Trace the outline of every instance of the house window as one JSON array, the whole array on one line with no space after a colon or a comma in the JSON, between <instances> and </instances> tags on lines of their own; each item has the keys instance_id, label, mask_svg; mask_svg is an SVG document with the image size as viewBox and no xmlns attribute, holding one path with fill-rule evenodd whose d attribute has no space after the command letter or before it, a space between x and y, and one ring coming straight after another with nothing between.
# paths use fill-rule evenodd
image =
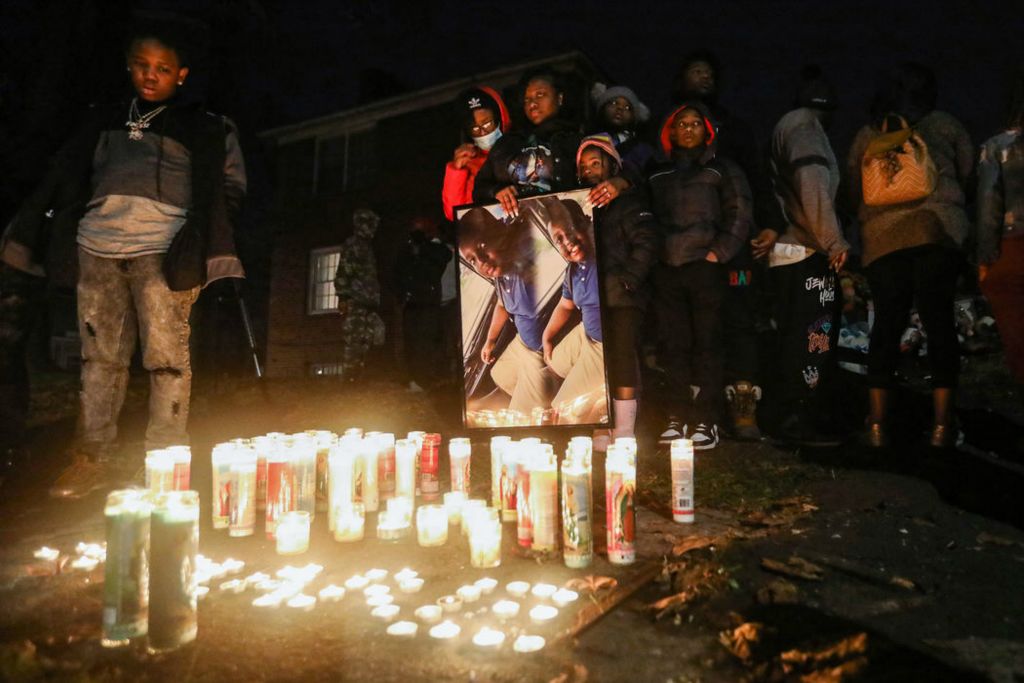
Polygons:
<instances>
[{"instance_id":1,"label":"house window","mask_svg":"<svg viewBox=\"0 0 1024 683\"><path fill-rule=\"evenodd\" d=\"M314 363L309 366L310 375L314 377L340 377L343 373L343 365L340 363Z\"/></svg>"},{"instance_id":2,"label":"house window","mask_svg":"<svg viewBox=\"0 0 1024 683\"><path fill-rule=\"evenodd\" d=\"M307 314L314 315L337 313L338 299L334 286L334 280L340 259L341 246L333 246L310 251L308 292L307 299Z\"/></svg>"},{"instance_id":3,"label":"house window","mask_svg":"<svg viewBox=\"0 0 1024 683\"><path fill-rule=\"evenodd\" d=\"M336 194L366 186L374 179L377 159L374 130L370 129L348 132L342 135L318 140L316 159L316 192L324 194Z\"/></svg>"}]
</instances>

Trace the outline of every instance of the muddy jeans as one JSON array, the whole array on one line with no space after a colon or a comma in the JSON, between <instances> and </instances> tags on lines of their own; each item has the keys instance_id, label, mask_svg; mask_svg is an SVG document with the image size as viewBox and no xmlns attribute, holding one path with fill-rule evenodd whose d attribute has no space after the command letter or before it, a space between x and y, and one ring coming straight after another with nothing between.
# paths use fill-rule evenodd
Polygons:
<instances>
[{"instance_id":1,"label":"muddy jeans","mask_svg":"<svg viewBox=\"0 0 1024 683\"><path fill-rule=\"evenodd\" d=\"M188 442L187 427L192 372L189 351L189 314L200 288L179 292L169 290L161 270L162 254L123 259L96 257L79 249L80 273L77 288L79 330L82 342L80 412L77 439L84 449L105 450L116 440L118 418L126 393L130 363L137 337L141 342L143 365L150 375L149 420L145 436L146 450Z\"/></svg>"}]
</instances>

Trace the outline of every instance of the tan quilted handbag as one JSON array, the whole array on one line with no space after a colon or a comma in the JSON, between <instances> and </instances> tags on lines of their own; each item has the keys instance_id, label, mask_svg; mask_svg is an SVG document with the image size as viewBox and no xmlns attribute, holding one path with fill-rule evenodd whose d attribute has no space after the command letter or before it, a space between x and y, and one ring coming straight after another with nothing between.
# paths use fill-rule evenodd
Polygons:
<instances>
[{"instance_id":1,"label":"tan quilted handbag","mask_svg":"<svg viewBox=\"0 0 1024 683\"><path fill-rule=\"evenodd\" d=\"M915 201L928 196L937 188L938 170L928 151L927 145L921 136L908 125L905 119L898 117L902 128L889 132L887 118L882 127L882 134L871 141L864 154L861 166L863 198L867 206L883 206Z\"/></svg>"}]
</instances>

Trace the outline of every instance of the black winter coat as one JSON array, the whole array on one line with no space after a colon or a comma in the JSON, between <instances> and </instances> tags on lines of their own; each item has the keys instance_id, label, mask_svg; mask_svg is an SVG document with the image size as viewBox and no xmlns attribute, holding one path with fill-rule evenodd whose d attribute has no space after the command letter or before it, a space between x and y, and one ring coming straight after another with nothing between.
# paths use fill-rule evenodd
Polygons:
<instances>
[{"instance_id":1,"label":"black winter coat","mask_svg":"<svg viewBox=\"0 0 1024 683\"><path fill-rule=\"evenodd\" d=\"M509 171L510 162L526 148L541 145L551 149L553 166L551 192L568 190L576 187L576 153L582 137L574 123L555 118L525 130L514 130L502 136L491 150L474 183L473 200L477 203L492 203L498 191L510 185L517 185L516 180ZM519 184L518 189L521 197L545 192L533 186Z\"/></svg>"},{"instance_id":2,"label":"black winter coat","mask_svg":"<svg viewBox=\"0 0 1024 683\"><path fill-rule=\"evenodd\" d=\"M607 307L645 307L648 292L647 279L652 265L658 257L660 242L659 230L643 189L629 188L607 206L593 209L595 237L599 245L599 266L602 278L602 302Z\"/></svg>"}]
</instances>

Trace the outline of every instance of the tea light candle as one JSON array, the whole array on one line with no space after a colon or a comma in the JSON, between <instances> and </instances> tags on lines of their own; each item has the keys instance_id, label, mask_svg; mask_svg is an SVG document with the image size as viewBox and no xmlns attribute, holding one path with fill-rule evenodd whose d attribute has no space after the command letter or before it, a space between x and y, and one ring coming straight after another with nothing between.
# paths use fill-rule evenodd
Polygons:
<instances>
[{"instance_id":1,"label":"tea light candle","mask_svg":"<svg viewBox=\"0 0 1024 683\"><path fill-rule=\"evenodd\" d=\"M99 563L99 559L92 558L85 556L79 556L71 563L71 567L74 569L88 572L94 570Z\"/></svg>"},{"instance_id":2,"label":"tea light candle","mask_svg":"<svg viewBox=\"0 0 1024 683\"><path fill-rule=\"evenodd\" d=\"M370 579L361 575L354 575L345 581L345 588L352 590L362 590L370 583Z\"/></svg>"},{"instance_id":3,"label":"tea light candle","mask_svg":"<svg viewBox=\"0 0 1024 683\"><path fill-rule=\"evenodd\" d=\"M437 600L437 604L446 612L450 613L459 611L461 609L463 602L462 598L457 595L448 595L442 597Z\"/></svg>"},{"instance_id":4,"label":"tea light candle","mask_svg":"<svg viewBox=\"0 0 1024 683\"><path fill-rule=\"evenodd\" d=\"M302 510L292 510L284 513L278 523L275 535L277 540L276 550L279 555L294 555L306 552L309 548L310 522L310 512Z\"/></svg>"},{"instance_id":5,"label":"tea light candle","mask_svg":"<svg viewBox=\"0 0 1024 683\"><path fill-rule=\"evenodd\" d=\"M418 577L414 577L402 581L399 585L401 592L409 594L420 592L424 584L424 580Z\"/></svg>"},{"instance_id":6,"label":"tea light candle","mask_svg":"<svg viewBox=\"0 0 1024 683\"><path fill-rule=\"evenodd\" d=\"M106 554L106 549L105 544L89 543L81 542L76 545L76 553L88 557L102 561L105 560Z\"/></svg>"},{"instance_id":7,"label":"tea light candle","mask_svg":"<svg viewBox=\"0 0 1024 683\"><path fill-rule=\"evenodd\" d=\"M519 614L520 609L520 605L518 602L507 600L500 600L495 602L491 609L495 616L502 620L506 620L514 618Z\"/></svg>"},{"instance_id":8,"label":"tea light candle","mask_svg":"<svg viewBox=\"0 0 1024 683\"><path fill-rule=\"evenodd\" d=\"M524 634L517 637L513 644L514 651L518 653L531 653L541 650L546 644L545 639L541 636Z\"/></svg>"},{"instance_id":9,"label":"tea light candle","mask_svg":"<svg viewBox=\"0 0 1024 683\"><path fill-rule=\"evenodd\" d=\"M416 510L417 537L420 547L434 547L443 545L447 542L449 518L447 510L444 505L423 505Z\"/></svg>"},{"instance_id":10,"label":"tea light candle","mask_svg":"<svg viewBox=\"0 0 1024 683\"><path fill-rule=\"evenodd\" d=\"M371 607L377 607L391 605L395 600L394 596L387 594L383 594L379 595L374 595L366 598L366 604Z\"/></svg>"},{"instance_id":11,"label":"tea light candle","mask_svg":"<svg viewBox=\"0 0 1024 683\"><path fill-rule=\"evenodd\" d=\"M245 562L240 560L236 560L232 558L228 558L221 565L227 574L232 575L240 573L245 566Z\"/></svg>"},{"instance_id":12,"label":"tea light candle","mask_svg":"<svg viewBox=\"0 0 1024 683\"><path fill-rule=\"evenodd\" d=\"M377 568L372 568L363 575L370 581L373 582L380 582L387 578L389 572L385 569Z\"/></svg>"},{"instance_id":13,"label":"tea light candle","mask_svg":"<svg viewBox=\"0 0 1024 683\"><path fill-rule=\"evenodd\" d=\"M208 595L210 590L208 586L196 586L194 593L197 600L202 600Z\"/></svg>"},{"instance_id":14,"label":"tea light candle","mask_svg":"<svg viewBox=\"0 0 1024 683\"><path fill-rule=\"evenodd\" d=\"M456 594L466 603L475 602L480 599L481 592L480 588L474 585L465 585L456 590Z\"/></svg>"},{"instance_id":15,"label":"tea light candle","mask_svg":"<svg viewBox=\"0 0 1024 683\"><path fill-rule=\"evenodd\" d=\"M334 537L337 542L353 542L363 540L365 533L365 508L362 502L346 502L335 506L333 517L334 521Z\"/></svg>"},{"instance_id":16,"label":"tea light candle","mask_svg":"<svg viewBox=\"0 0 1024 683\"><path fill-rule=\"evenodd\" d=\"M246 583L249 585L255 586L260 583L268 580L271 578L268 574L261 572L255 572L245 578Z\"/></svg>"},{"instance_id":17,"label":"tea light candle","mask_svg":"<svg viewBox=\"0 0 1024 683\"><path fill-rule=\"evenodd\" d=\"M559 607L564 607L572 602L576 601L579 597L577 592L563 588L558 590L551 596L554 603Z\"/></svg>"},{"instance_id":18,"label":"tea light candle","mask_svg":"<svg viewBox=\"0 0 1024 683\"><path fill-rule=\"evenodd\" d=\"M418 572L417 572L407 567L399 571L394 574L393 577L397 582L401 583L407 580L412 579L418 577Z\"/></svg>"},{"instance_id":19,"label":"tea light candle","mask_svg":"<svg viewBox=\"0 0 1024 683\"><path fill-rule=\"evenodd\" d=\"M220 592L227 593L233 593L237 594L243 592L246 587L246 582L238 579L234 579L221 583L219 587Z\"/></svg>"},{"instance_id":20,"label":"tea light candle","mask_svg":"<svg viewBox=\"0 0 1024 683\"><path fill-rule=\"evenodd\" d=\"M273 592L279 596L284 600L295 596L302 592L304 585L303 583L294 581L283 581L276 591Z\"/></svg>"},{"instance_id":21,"label":"tea light candle","mask_svg":"<svg viewBox=\"0 0 1024 683\"><path fill-rule=\"evenodd\" d=\"M427 624L435 624L441 620L443 609L437 605L424 605L414 610L414 615L421 621Z\"/></svg>"},{"instance_id":22,"label":"tea light candle","mask_svg":"<svg viewBox=\"0 0 1024 683\"><path fill-rule=\"evenodd\" d=\"M275 609L281 606L281 597L274 593L268 593L268 594L260 596L253 600L252 603L253 607L262 608Z\"/></svg>"},{"instance_id":23,"label":"tea light candle","mask_svg":"<svg viewBox=\"0 0 1024 683\"><path fill-rule=\"evenodd\" d=\"M550 598L556 591L557 587L554 585L546 583L539 583L534 585L531 591L532 595L539 598L544 599Z\"/></svg>"},{"instance_id":24,"label":"tea light candle","mask_svg":"<svg viewBox=\"0 0 1024 683\"><path fill-rule=\"evenodd\" d=\"M418 626L415 622L409 621L398 621L388 626L387 630L387 634L393 636L401 638L413 638L417 634Z\"/></svg>"},{"instance_id":25,"label":"tea light candle","mask_svg":"<svg viewBox=\"0 0 1024 683\"><path fill-rule=\"evenodd\" d=\"M33 558L48 561L54 561L58 559L59 555L59 550L45 546L43 546L33 553Z\"/></svg>"},{"instance_id":26,"label":"tea light candle","mask_svg":"<svg viewBox=\"0 0 1024 683\"><path fill-rule=\"evenodd\" d=\"M346 592L345 588L332 584L331 584L319 590L318 595L319 600L323 602L338 602L343 598Z\"/></svg>"},{"instance_id":27,"label":"tea light candle","mask_svg":"<svg viewBox=\"0 0 1024 683\"><path fill-rule=\"evenodd\" d=\"M440 640L451 640L457 637L461 632L461 628L456 624L450 620L446 620L432 627L429 632L430 637Z\"/></svg>"},{"instance_id":28,"label":"tea light candle","mask_svg":"<svg viewBox=\"0 0 1024 683\"><path fill-rule=\"evenodd\" d=\"M487 509L486 501L479 499L467 499L462 503L460 515L463 535L468 538L470 522L474 515L478 514Z\"/></svg>"},{"instance_id":29,"label":"tea light candle","mask_svg":"<svg viewBox=\"0 0 1024 683\"><path fill-rule=\"evenodd\" d=\"M312 610L315 606L317 601L316 597L307 594L299 593L288 600L286 604L291 608L307 612Z\"/></svg>"},{"instance_id":30,"label":"tea light candle","mask_svg":"<svg viewBox=\"0 0 1024 683\"><path fill-rule=\"evenodd\" d=\"M544 624L555 618L558 614L558 609L549 605L538 605L531 609L529 615L531 620L537 624Z\"/></svg>"},{"instance_id":31,"label":"tea light candle","mask_svg":"<svg viewBox=\"0 0 1024 683\"><path fill-rule=\"evenodd\" d=\"M474 645L483 648L495 649L500 647L503 643L506 637L504 632L494 629L488 627L484 627L477 632L473 638Z\"/></svg>"},{"instance_id":32,"label":"tea light candle","mask_svg":"<svg viewBox=\"0 0 1024 683\"><path fill-rule=\"evenodd\" d=\"M366 597L370 597L388 594L390 593L390 587L382 584L374 584L365 588L363 592Z\"/></svg>"},{"instance_id":33,"label":"tea light candle","mask_svg":"<svg viewBox=\"0 0 1024 683\"><path fill-rule=\"evenodd\" d=\"M254 585L255 590L262 593L270 593L279 589L282 584L281 581L273 579L266 579L256 582Z\"/></svg>"},{"instance_id":34,"label":"tea light candle","mask_svg":"<svg viewBox=\"0 0 1024 683\"><path fill-rule=\"evenodd\" d=\"M382 620L386 622L390 622L397 616L400 611L399 606L391 604L386 604L375 607L371 612L371 616Z\"/></svg>"},{"instance_id":35,"label":"tea light candle","mask_svg":"<svg viewBox=\"0 0 1024 683\"><path fill-rule=\"evenodd\" d=\"M471 517L466 518L469 531L470 561L471 566L481 568L490 568L499 566L501 562L501 547L502 525L497 511L492 508L485 508L481 511L474 510Z\"/></svg>"},{"instance_id":36,"label":"tea light candle","mask_svg":"<svg viewBox=\"0 0 1024 683\"><path fill-rule=\"evenodd\" d=\"M531 587L530 583L523 581L514 581L506 584L506 591L512 596L521 598L525 596Z\"/></svg>"},{"instance_id":37,"label":"tea light candle","mask_svg":"<svg viewBox=\"0 0 1024 683\"><path fill-rule=\"evenodd\" d=\"M483 595L488 595L493 592L497 585L497 580L489 577L485 577L474 582L474 585L478 587Z\"/></svg>"},{"instance_id":38,"label":"tea light candle","mask_svg":"<svg viewBox=\"0 0 1024 683\"><path fill-rule=\"evenodd\" d=\"M448 516L448 523L456 526L461 523L462 511L463 506L466 500L466 494L461 491L452 491L443 494L443 504Z\"/></svg>"}]
</instances>

